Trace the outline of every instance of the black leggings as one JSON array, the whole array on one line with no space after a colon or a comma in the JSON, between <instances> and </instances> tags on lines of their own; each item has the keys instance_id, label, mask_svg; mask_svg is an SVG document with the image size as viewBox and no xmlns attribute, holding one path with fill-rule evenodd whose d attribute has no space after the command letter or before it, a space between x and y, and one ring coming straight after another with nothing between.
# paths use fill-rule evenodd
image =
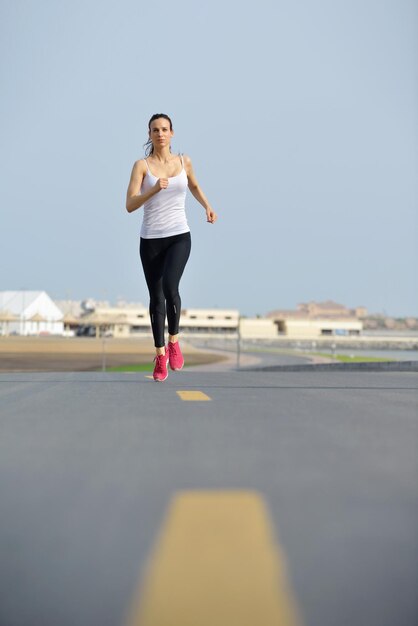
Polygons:
<instances>
[{"instance_id":1,"label":"black leggings","mask_svg":"<svg viewBox=\"0 0 418 626\"><path fill-rule=\"evenodd\" d=\"M164 336L165 318L167 312L168 330L170 335L178 335L181 306L181 301L178 289L180 280L191 251L191 237L190 232L168 237L151 239L140 238L140 256L150 296L149 310L155 347L159 348L165 345Z\"/></svg>"}]
</instances>

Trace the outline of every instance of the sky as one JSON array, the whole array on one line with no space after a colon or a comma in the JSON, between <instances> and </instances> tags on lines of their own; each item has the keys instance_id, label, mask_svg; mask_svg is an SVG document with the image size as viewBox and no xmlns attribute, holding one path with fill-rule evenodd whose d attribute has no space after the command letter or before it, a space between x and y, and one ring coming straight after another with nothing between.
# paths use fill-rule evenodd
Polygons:
<instances>
[{"instance_id":1,"label":"sky","mask_svg":"<svg viewBox=\"0 0 418 626\"><path fill-rule=\"evenodd\" d=\"M242 315L263 315L275 309L294 309L298 303L331 299L349 307L364 306L372 313L418 317L418 3L414 0L260 0L246 3L212 0L211 4L188 0L149 2L129 0L0 0L0 169L0 290L45 290L54 299L87 299L149 303L138 251L142 211L126 213L126 193L134 161L143 158L150 116L160 112L170 115L174 129L172 151L189 154L199 184L219 217L215 225L206 222L204 209L188 191L185 206L192 236L192 252L180 285L183 308L207 307L238 308Z\"/></svg>"}]
</instances>

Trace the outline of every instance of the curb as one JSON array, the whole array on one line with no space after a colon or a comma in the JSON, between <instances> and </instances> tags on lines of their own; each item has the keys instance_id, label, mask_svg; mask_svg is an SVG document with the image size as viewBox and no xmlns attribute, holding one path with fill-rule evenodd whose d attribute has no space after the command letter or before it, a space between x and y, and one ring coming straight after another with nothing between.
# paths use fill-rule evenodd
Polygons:
<instances>
[{"instance_id":1,"label":"curb","mask_svg":"<svg viewBox=\"0 0 418 626\"><path fill-rule=\"evenodd\" d=\"M380 372L384 371L407 372L418 372L418 361L384 361L382 362L370 362L348 363L316 363L296 365L283 365L247 368L241 368L241 370L254 371L263 371L267 372L282 371L294 372L301 371L357 371Z\"/></svg>"}]
</instances>

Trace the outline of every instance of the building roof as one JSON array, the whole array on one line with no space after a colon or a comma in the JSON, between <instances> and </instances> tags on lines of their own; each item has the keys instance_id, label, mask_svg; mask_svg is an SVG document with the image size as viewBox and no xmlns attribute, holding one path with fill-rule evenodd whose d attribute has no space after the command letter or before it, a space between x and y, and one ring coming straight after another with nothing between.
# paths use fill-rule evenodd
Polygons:
<instances>
[{"instance_id":1,"label":"building roof","mask_svg":"<svg viewBox=\"0 0 418 626\"><path fill-rule=\"evenodd\" d=\"M355 310L350 309L342 305L331 300L317 303L312 301L308 303L302 303L298 304L296 309L292 310L275 310L267 313L267 317L271 318L296 319L342 319L357 319Z\"/></svg>"},{"instance_id":2,"label":"building roof","mask_svg":"<svg viewBox=\"0 0 418 626\"><path fill-rule=\"evenodd\" d=\"M62 311L55 304L45 291L37 291L21 290L19 291L0 291L0 310L8 311L29 320L33 315L40 315L48 319L57 321L62 319L63 315Z\"/></svg>"},{"instance_id":3,"label":"building roof","mask_svg":"<svg viewBox=\"0 0 418 626\"><path fill-rule=\"evenodd\" d=\"M328 301L318 302L312 301L308 303L302 303L297 306L303 308L314 307L315 309L326 310L333 310L337 309L343 311L349 310L344 305L335 302L331 300L326 300Z\"/></svg>"}]
</instances>

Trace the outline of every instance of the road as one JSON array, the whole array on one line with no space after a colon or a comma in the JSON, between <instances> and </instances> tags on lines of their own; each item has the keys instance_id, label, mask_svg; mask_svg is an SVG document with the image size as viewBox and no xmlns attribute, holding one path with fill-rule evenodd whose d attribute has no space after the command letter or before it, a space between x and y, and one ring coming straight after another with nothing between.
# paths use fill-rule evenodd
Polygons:
<instances>
[{"instance_id":1,"label":"road","mask_svg":"<svg viewBox=\"0 0 418 626\"><path fill-rule=\"evenodd\" d=\"M165 383L155 383L143 374L79 373L0 374L0 626L122 626L138 588L138 581L158 537L170 503L179 494L200 494L206 504L199 509L206 518L212 514L207 494L224 494L228 506L236 493L258 495L274 531L278 560L285 559L288 583L304 626L413 626L418 620L418 490L418 447L417 374L406 372L259 372L239 371L195 372L186 370L170 374ZM205 395L184 401L178 391L199 392ZM249 542L263 524L248 524ZM225 552L235 537L223 535ZM227 510L216 501L217 511ZM172 615L172 626L179 624Z\"/></svg>"}]
</instances>

